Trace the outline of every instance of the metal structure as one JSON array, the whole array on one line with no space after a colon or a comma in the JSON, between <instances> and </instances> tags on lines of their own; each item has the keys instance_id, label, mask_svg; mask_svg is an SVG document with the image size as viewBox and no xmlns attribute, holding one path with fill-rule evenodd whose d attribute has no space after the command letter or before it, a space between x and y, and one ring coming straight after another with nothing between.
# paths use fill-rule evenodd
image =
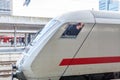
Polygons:
<instances>
[{"instance_id":1,"label":"metal structure","mask_svg":"<svg viewBox=\"0 0 120 80\"><path fill-rule=\"evenodd\" d=\"M14 45L16 48L16 43L17 39L16 39L18 34L24 34L24 36L27 43L27 39L28 35L34 33L34 34L38 32L38 30L42 30L42 29L45 25L45 24L49 23L48 22L51 18L36 17L32 17L18 16L13 16L3 15L1 16L0 17L0 30L1 36L4 35L6 35L5 39L6 38L10 38L10 40L13 36L14 38ZM10 36L12 37L9 37Z\"/></svg>"},{"instance_id":2,"label":"metal structure","mask_svg":"<svg viewBox=\"0 0 120 80\"><path fill-rule=\"evenodd\" d=\"M17 30L16 32L21 33L35 33L39 30L37 29L41 29L45 26L46 22L47 24L50 19L51 21L51 18L39 17L32 17L18 16L11 16L4 15L0 16L0 33L3 32L14 32L15 27L14 29L15 26Z\"/></svg>"}]
</instances>

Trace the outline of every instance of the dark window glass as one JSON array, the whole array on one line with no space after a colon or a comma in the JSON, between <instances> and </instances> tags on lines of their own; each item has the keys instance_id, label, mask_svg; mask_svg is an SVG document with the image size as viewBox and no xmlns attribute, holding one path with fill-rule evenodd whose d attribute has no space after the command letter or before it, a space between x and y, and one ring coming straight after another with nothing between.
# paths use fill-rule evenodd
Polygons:
<instances>
[{"instance_id":1,"label":"dark window glass","mask_svg":"<svg viewBox=\"0 0 120 80\"><path fill-rule=\"evenodd\" d=\"M76 38L79 33L83 27L85 25L82 23L79 23L75 24L69 24L67 28L62 35L62 38Z\"/></svg>"}]
</instances>

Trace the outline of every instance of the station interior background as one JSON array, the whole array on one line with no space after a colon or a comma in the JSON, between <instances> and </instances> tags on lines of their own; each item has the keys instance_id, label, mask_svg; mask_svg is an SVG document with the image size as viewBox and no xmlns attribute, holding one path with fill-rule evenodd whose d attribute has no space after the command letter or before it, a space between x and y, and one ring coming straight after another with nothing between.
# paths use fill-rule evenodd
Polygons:
<instances>
[{"instance_id":1,"label":"station interior background","mask_svg":"<svg viewBox=\"0 0 120 80\"><path fill-rule=\"evenodd\" d=\"M27 44L31 42L34 38L36 33L17 33L16 36L16 46L19 47L27 46ZM0 36L0 46L3 47L10 47L11 45L11 47L15 46L15 43L14 39L15 41L14 36L16 34L12 33L1 33Z\"/></svg>"}]
</instances>

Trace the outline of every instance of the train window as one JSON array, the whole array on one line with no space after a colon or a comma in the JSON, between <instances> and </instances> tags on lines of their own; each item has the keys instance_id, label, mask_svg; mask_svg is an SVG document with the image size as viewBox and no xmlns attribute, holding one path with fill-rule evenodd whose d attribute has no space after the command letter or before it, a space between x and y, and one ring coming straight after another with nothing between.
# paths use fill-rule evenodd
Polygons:
<instances>
[{"instance_id":1,"label":"train window","mask_svg":"<svg viewBox=\"0 0 120 80\"><path fill-rule=\"evenodd\" d=\"M80 32L84 25L83 23L78 23L76 24L69 24L65 31L63 33L61 37L64 38L76 38L79 33Z\"/></svg>"}]
</instances>

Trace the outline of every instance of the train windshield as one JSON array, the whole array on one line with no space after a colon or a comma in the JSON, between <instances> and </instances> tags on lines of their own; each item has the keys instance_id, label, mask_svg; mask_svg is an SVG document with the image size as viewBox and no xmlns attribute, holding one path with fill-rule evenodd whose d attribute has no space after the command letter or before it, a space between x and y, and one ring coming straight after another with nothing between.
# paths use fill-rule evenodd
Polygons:
<instances>
[{"instance_id":1,"label":"train windshield","mask_svg":"<svg viewBox=\"0 0 120 80\"><path fill-rule=\"evenodd\" d=\"M35 39L30 43L32 45L37 41L43 36L54 26L59 24L60 22L56 20L52 20L49 22L48 23L42 30L43 31L39 31L36 35Z\"/></svg>"},{"instance_id":2,"label":"train windshield","mask_svg":"<svg viewBox=\"0 0 120 80\"><path fill-rule=\"evenodd\" d=\"M51 21L45 26L41 32L39 32L40 35L44 34L50 30L53 26L59 23L57 20L53 20Z\"/></svg>"},{"instance_id":3,"label":"train windshield","mask_svg":"<svg viewBox=\"0 0 120 80\"><path fill-rule=\"evenodd\" d=\"M47 23L46 25L43 29L38 31L35 36L36 39L38 35L41 35L45 33L53 26L58 22L57 20L53 20L49 22L48 21L48 25Z\"/></svg>"}]
</instances>

